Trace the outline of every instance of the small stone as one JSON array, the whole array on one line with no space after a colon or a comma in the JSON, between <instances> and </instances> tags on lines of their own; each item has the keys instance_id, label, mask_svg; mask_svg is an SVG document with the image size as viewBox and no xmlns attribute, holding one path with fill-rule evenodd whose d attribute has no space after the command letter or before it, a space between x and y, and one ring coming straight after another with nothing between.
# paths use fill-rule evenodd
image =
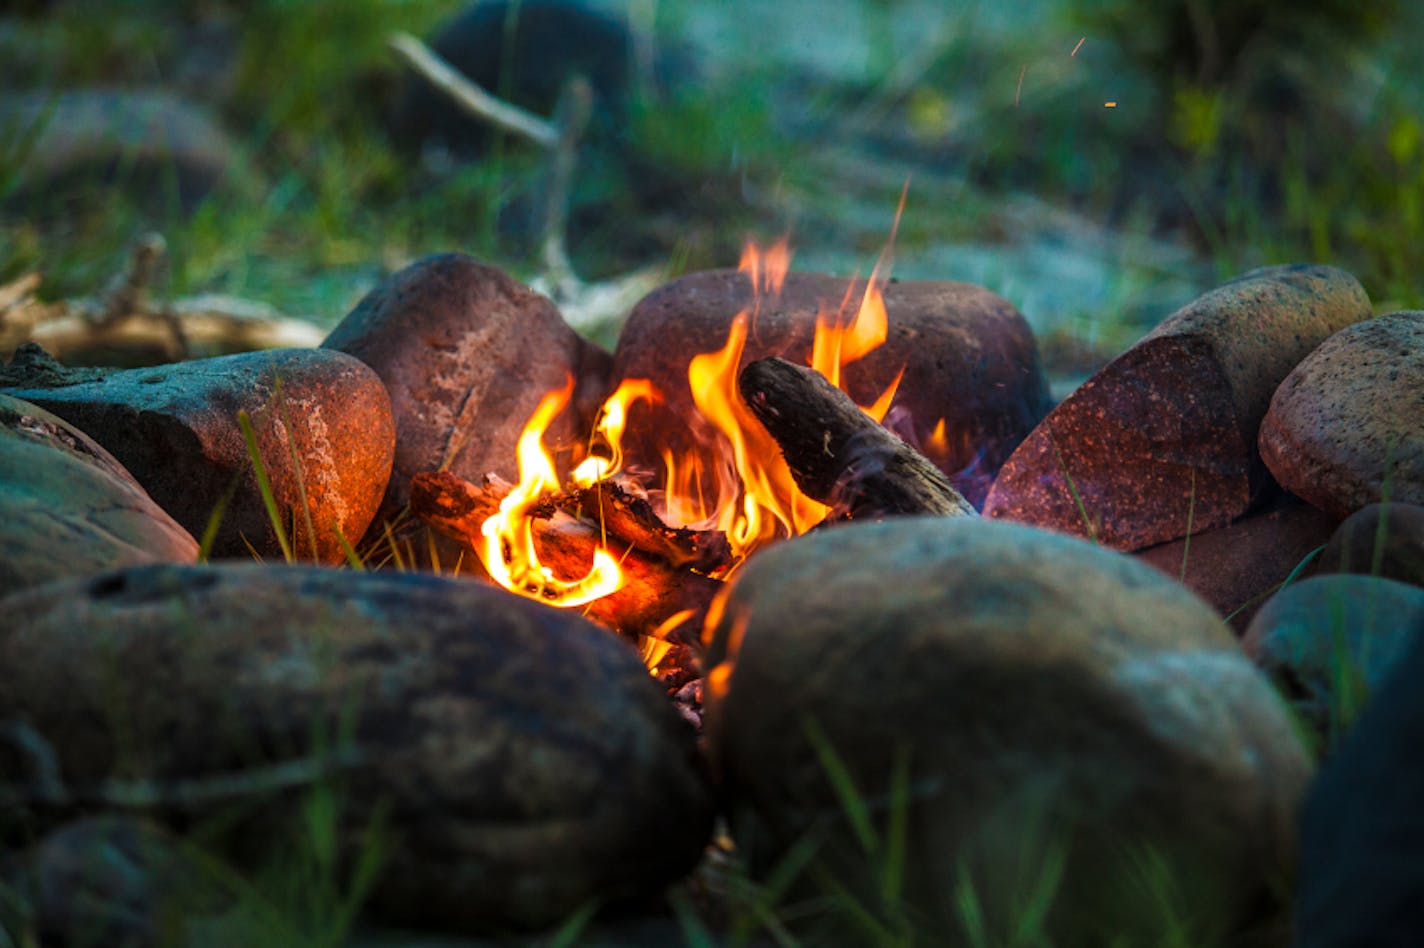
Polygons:
<instances>
[{"instance_id":1,"label":"small stone","mask_svg":"<svg viewBox=\"0 0 1424 948\"><path fill-rule=\"evenodd\" d=\"M1296 807L1311 765L1271 685L1247 662L1230 632L1201 600L1149 567L1080 540L1025 527L966 518L907 518L808 535L759 553L736 576L714 624L707 692L708 742L728 795L734 837L764 873L813 833L821 842L815 864L860 895L877 899L876 879L829 773L843 769L876 833L888 832L899 769L909 834L901 867L906 906L941 940L968 939L950 893L974 884L990 935L1017 922L1014 886L1064 857L1042 935L1052 944L1160 943L1168 931L1192 944L1285 920L1277 883L1294 861ZM1174 920L1194 919L1208 927L1184 934L1131 894L1147 846L1183 899Z\"/></svg>"},{"instance_id":2,"label":"small stone","mask_svg":"<svg viewBox=\"0 0 1424 948\"><path fill-rule=\"evenodd\" d=\"M72 425L31 403L0 393L0 551L0 597L25 588L124 566L161 562L192 563L199 547L192 537L153 501L113 456Z\"/></svg>"},{"instance_id":3,"label":"small stone","mask_svg":"<svg viewBox=\"0 0 1424 948\"><path fill-rule=\"evenodd\" d=\"M982 287L946 281L890 282L883 290L889 330L885 343L844 368L844 387L859 405L870 405L904 372L885 424L915 446L949 476L955 488L978 508L995 472L1051 405L1031 328L1010 303ZM651 293L635 307L622 332L614 357L613 386L624 379L649 378L664 397L659 404L636 403L630 412L625 448L629 464L660 472L665 448L680 454L696 450L711 430L694 405L687 368L692 357L724 348L736 314L753 306L752 283L745 273L723 269L687 275ZM848 299L844 323L854 316L866 283L829 275L789 272L779 294L760 303L737 368L770 355L809 365L818 313L834 316Z\"/></svg>"},{"instance_id":4,"label":"small stone","mask_svg":"<svg viewBox=\"0 0 1424 948\"><path fill-rule=\"evenodd\" d=\"M1310 726L1325 746L1337 737L1370 692L1382 683L1412 640L1424 634L1424 591L1414 585L1367 576L1334 573L1291 584L1271 598L1253 619L1242 642L1247 654L1278 683L1303 721Z\"/></svg>"},{"instance_id":5,"label":"small stone","mask_svg":"<svg viewBox=\"0 0 1424 948\"><path fill-rule=\"evenodd\" d=\"M203 535L216 509L222 507L221 521L210 552L216 557L281 557L281 551L238 420L240 411L249 415L263 465L295 558L331 563L344 560L341 538L356 545L370 523L390 473L394 436L389 399L377 375L358 360L333 352L309 348L252 352L92 376L93 370L81 370L75 380L27 352L25 362L33 374L16 376L13 361L4 379L10 393L45 407L85 431L112 452L165 510L194 535Z\"/></svg>"},{"instance_id":6,"label":"small stone","mask_svg":"<svg viewBox=\"0 0 1424 948\"><path fill-rule=\"evenodd\" d=\"M1410 583L1424 588L1424 506L1400 503L1369 504L1352 514L1341 523L1323 550L1318 561L1317 573L1361 573Z\"/></svg>"},{"instance_id":7,"label":"small stone","mask_svg":"<svg viewBox=\"0 0 1424 948\"><path fill-rule=\"evenodd\" d=\"M376 522L389 522L408 504L410 479L417 473L442 469L477 484L489 472L512 482L519 481L516 448L522 430L545 395L574 383L571 407L557 416L545 434L545 446L565 467L575 447L585 444L607 380L608 355L567 327L554 304L495 268L458 253L426 257L389 278L365 297L323 343L324 348L352 354L375 370L389 391L395 419L396 445L393 470Z\"/></svg>"},{"instance_id":8,"label":"small stone","mask_svg":"<svg viewBox=\"0 0 1424 948\"><path fill-rule=\"evenodd\" d=\"M1273 591L1322 547L1336 526L1336 520L1289 494L1266 509L1253 512L1230 524L1136 552L1134 556L1184 583L1214 607L1238 633L1244 633L1252 617Z\"/></svg>"},{"instance_id":9,"label":"small stone","mask_svg":"<svg viewBox=\"0 0 1424 948\"><path fill-rule=\"evenodd\" d=\"M390 846L371 899L381 914L397 923L464 928L536 927L557 924L588 903L650 894L691 870L711 834L714 804L692 733L629 646L570 610L559 610L477 583L414 573L360 572L297 566L228 563L202 567L136 568L22 593L5 599L6 621L0 629L0 667L25 671L0 677L0 721L20 719L53 749L57 772L72 790L111 788L137 782L157 789L150 813L173 827L249 810L252 819L233 830L244 851L270 855L298 815L291 792L329 781L341 791L337 853L363 853L374 822ZM0 742L0 767L14 768L14 754Z\"/></svg>"},{"instance_id":10,"label":"small stone","mask_svg":"<svg viewBox=\"0 0 1424 948\"><path fill-rule=\"evenodd\" d=\"M1348 273L1326 266L1294 265L1255 270L1204 295L1167 318L1139 342L1085 382L1052 411L1005 464L991 491L983 513L1095 539L1116 549L1135 550L1185 536L1189 527L1200 532L1222 526L1246 512L1270 481L1256 449L1258 430L1276 387L1299 362L1331 334L1370 315L1370 302L1358 281Z\"/></svg>"},{"instance_id":11,"label":"small stone","mask_svg":"<svg viewBox=\"0 0 1424 948\"><path fill-rule=\"evenodd\" d=\"M1308 795L1302 819L1302 852L1296 901L1296 945L1300 948L1355 948L1361 946L1410 946L1418 944L1424 923L1424 807L1424 688L1424 634L1416 634L1338 749L1323 766Z\"/></svg>"},{"instance_id":12,"label":"small stone","mask_svg":"<svg viewBox=\"0 0 1424 948\"><path fill-rule=\"evenodd\" d=\"M1341 520L1368 504L1388 499L1424 505L1424 310L1387 314L1349 327L1326 340L1285 379L1273 397L1260 432L1260 452L1266 464L1283 486Z\"/></svg>"}]
</instances>

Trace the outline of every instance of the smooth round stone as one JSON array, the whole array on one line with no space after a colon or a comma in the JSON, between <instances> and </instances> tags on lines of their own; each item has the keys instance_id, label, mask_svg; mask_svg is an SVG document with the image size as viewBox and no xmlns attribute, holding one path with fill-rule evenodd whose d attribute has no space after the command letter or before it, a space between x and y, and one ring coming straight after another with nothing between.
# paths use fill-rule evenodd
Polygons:
<instances>
[{"instance_id":1,"label":"smooth round stone","mask_svg":"<svg viewBox=\"0 0 1424 948\"><path fill-rule=\"evenodd\" d=\"M1242 645L1255 662L1278 683L1302 720L1308 724L1325 746L1342 731L1373 689L1377 688L1413 640L1424 636L1424 589L1405 583L1363 575L1334 574L1317 576L1288 586L1270 599L1255 616L1245 634Z\"/></svg>"},{"instance_id":2,"label":"smooth round stone","mask_svg":"<svg viewBox=\"0 0 1424 948\"><path fill-rule=\"evenodd\" d=\"M821 842L815 864L865 898L877 898L879 880L852 824L843 792L849 782L877 833L888 832L898 794L907 808L902 892L937 937L954 938L961 924L953 894L973 884L991 932L1015 924L1015 886L1064 857L1056 898L1046 907L1045 932L1059 944L1106 944L1115 936L1155 944L1171 928L1141 891L1142 853L1150 850L1178 889L1184 914L1205 926L1194 937L1276 927L1285 919L1278 881L1294 862L1295 809L1312 767L1280 701L1208 605L1150 567L1083 541L1018 525L959 518L913 518L827 530L766 550L739 572L716 619L708 691L709 745L728 794L735 837L761 873L769 872L811 833Z\"/></svg>"},{"instance_id":3,"label":"smooth round stone","mask_svg":"<svg viewBox=\"0 0 1424 948\"><path fill-rule=\"evenodd\" d=\"M419 574L368 573L282 565L225 564L122 571L11 596L0 636L0 667L25 671L0 677L0 721L22 719L52 750L59 775L74 789L139 782L161 788L151 813L177 827L250 813L232 832L241 851L267 860L301 825L301 792L316 784L340 791L336 852L363 853L378 826L387 853L371 899L381 915L398 923L461 929L556 926L586 904L652 894L692 869L711 833L714 803L692 732L628 645L578 616L477 583ZM0 743L0 765L15 760Z\"/></svg>"},{"instance_id":4,"label":"smooth round stone","mask_svg":"<svg viewBox=\"0 0 1424 948\"><path fill-rule=\"evenodd\" d=\"M1407 311L1381 316L1348 327L1324 342L1292 371L1275 393L1260 432L1260 454L1275 477L1283 486L1339 519L1381 499L1424 505L1424 311Z\"/></svg>"},{"instance_id":5,"label":"smooth round stone","mask_svg":"<svg viewBox=\"0 0 1424 948\"><path fill-rule=\"evenodd\" d=\"M1424 505L1389 503L1368 505L1353 514L1340 524L1320 554L1317 573L1362 573L1424 586Z\"/></svg>"},{"instance_id":6,"label":"smooth round stone","mask_svg":"<svg viewBox=\"0 0 1424 948\"><path fill-rule=\"evenodd\" d=\"M192 536L161 509L115 458L77 428L35 405L0 393L0 551L0 596L53 581L80 577L116 567L169 561L189 564L196 559L198 547Z\"/></svg>"}]
</instances>

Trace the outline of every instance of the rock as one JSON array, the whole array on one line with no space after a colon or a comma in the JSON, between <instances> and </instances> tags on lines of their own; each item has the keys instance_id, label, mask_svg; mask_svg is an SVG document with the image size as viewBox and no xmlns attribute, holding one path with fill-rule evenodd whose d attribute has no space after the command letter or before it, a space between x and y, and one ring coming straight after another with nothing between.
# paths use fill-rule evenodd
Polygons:
<instances>
[{"instance_id":1,"label":"rock","mask_svg":"<svg viewBox=\"0 0 1424 948\"><path fill-rule=\"evenodd\" d=\"M91 435L117 457L160 505L195 536L203 534L216 510L228 497L210 553L215 557L283 556L237 419L240 411L250 416L263 464L295 557L333 563L344 559L339 533L351 544L357 543L371 521L390 473L394 436L389 399L377 375L359 361L335 352L310 349L266 350L140 369L115 371L94 379L92 370L82 370L71 385L63 370L32 348L22 348L3 377L9 392L43 406Z\"/></svg>"},{"instance_id":2,"label":"rock","mask_svg":"<svg viewBox=\"0 0 1424 948\"><path fill-rule=\"evenodd\" d=\"M183 943L189 906L180 905L184 889L193 888L198 867L180 853L180 842L157 826L127 817L99 817L78 820L53 832L40 843L31 861L37 931L45 944L72 946L96 945L141 947Z\"/></svg>"},{"instance_id":3,"label":"rock","mask_svg":"<svg viewBox=\"0 0 1424 948\"><path fill-rule=\"evenodd\" d=\"M1001 470L985 505L984 514L1093 538L1116 549L1134 550L1186 536L1189 515L1195 532L1219 527L1244 514L1269 480L1256 449L1257 432L1276 387L1307 354L1334 332L1371 314L1369 301L1355 277L1331 267L1298 265L1259 269L1207 293L1175 313L1069 395L1022 444Z\"/></svg>"},{"instance_id":4,"label":"rock","mask_svg":"<svg viewBox=\"0 0 1424 948\"><path fill-rule=\"evenodd\" d=\"M198 547L193 538L154 502L114 457L83 433L57 417L28 402L0 393L0 560L0 596L56 580L79 577L117 567L167 561L189 563L196 559Z\"/></svg>"},{"instance_id":5,"label":"rock","mask_svg":"<svg viewBox=\"0 0 1424 948\"><path fill-rule=\"evenodd\" d=\"M1327 744L1338 738L1368 696L1384 680L1412 640L1424 633L1424 590L1408 584L1366 576L1338 574L1315 577L1290 585L1272 597L1256 615L1243 637L1243 648L1290 700L1299 717Z\"/></svg>"},{"instance_id":6,"label":"rock","mask_svg":"<svg viewBox=\"0 0 1424 948\"><path fill-rule=\"evenodd\" d=\"M1424 678L1424 634L1416 634L1335 754L1326 762L1308 795L1302 822L1302 855L1296 905L1298 948L1353 948L1357 946L1408 946L1418 944L1424 925L1424 831L1424 760L1418 750L1424 746L1424 693L1418 685Z\"/></svg>"},{"instance_id":7,"label":"rock","mask_svg":"<svg viewBox=\"0 0 1424 948\"><path fill-rule=\"evenodd\" d=\"M1273 475L1290 490L1341 520L1370 503L1385 499L1418 504L1424 503L1424 311L1398 312L1359 323L1335 334L1293 370L1276 391L1260 430L1260 454Z\"/></svg>"},{"instance_id":8,"label":"rock","mask_svg":"<svg viewBox=\"0 0 1424 948\"><path fill-rule=\"evenodd\" d=\"M626 21L609 10L570 0L523 0L515 2L473 2L439 27L430 42L432 50L485 90L546 118L552 116L564 85L580 74L593 86L598 112L593 130L599 140L618 130L626 132L628 99L633 81L634 41ZM391 129L396 142L408 146L436 145L470 158L484 151L493 137L491 127L459 112L445 95L412 75L392 118Z\"/></svg>"},{"instance_id":9,"label":"rock","mask_svg":"<svg viewBox=\"0 0 1424 948\"><path fill-rule=\"evenodd\" d=\"M1244 632L1252 617L1272 592L1322 546L1336 526L1336 520L1288 494L1264 510L1255 511L1230 524L1134 553L1136 558L1179 580L1211 604L1239 634Z\"/></svg>"},{"instance_id":10,"label":"rock","mask_svg":"<svg viewBox=\"0 0 1424 948\"><path fill-rule=\"evenodd\" d=\"M1405 582L1424 587L1424 505L1390 503L1369 505L1350 515L1331 536L1318 561L1316 573L1362 573Z\"/></svg>"},{"instance_id":11,"label":"rock","mask_svg":"<svg viewBox=\"0 0 1424 948\"><path fill-rule=\"evenodd\" d=\"M690 729L628 646L584 619L484 585L422 574L365 573L286 565L222 564L205 567L136 569L22 593L4 600L8 619L0 635L0 668L25 668L25 674L0 676L0 721L21 718L51 746L69 793L94 808L112 804L113 788L137 781L158 791L150 813L175 827L251 809L252 818L234 829L235 839L269 857L302 809L285 787L331 786L341 801L338 852L359 854L376 819L388 853L372 899L383 915L396 923L479 928L556 925L585 904L654 892L692 868L710 834L714 805ZM0 773L25 774L10 745L0 741Z\"/></svg>"},{"instance_id":12,"label":"rock","mask_svg":"<svg viewBox=\"0 0 1424 948\"><path fill-rule=\"evenodd\" d=\"M490 471L517 483L516 445L521 431L544 395L575 381L572 407L558 416L545 434L545 446L565 465L575 447L586 443L594 414L603 397L609 356L568 328L552 303L495 268L458 253L425 257L390 278L367 295L323 343L324 347L353 355L373 368L388 388L395 417L396 447L393 471L377 521L392 520L408 503L410 480L415 473L443 469L477 484Z\"/></svg>"},{"instance_id":13,"label":"rock","mask_svg":"<svg viewBox=\"0 0 1424 948\"><path fill-rule=\"evenodd\" d=\"M100 182L120 186L165 210L167 200L189 210L224 182L250 187L252 170L210 109L163 89L93 89L17 93L0 97L0 126L26 138L11 199L31 204L52 201L58 196L85 201Z\"/></svg>"},{"instance_id":14,"label":"rock","mask_svg":"<svg viewBox=\"0 0 1424 948\"><path fill-rule=\"evenodd\" d=\"M844 368L846 389L861 406L871 404L905 370L886 424L925 453L951 480L956 489L978 507L997 468L1051 406L1032 331L1013 305L981 287L947 281L890 282L884 289L889 329L885 344ZM724 348L735 315L753 305L752 282L741 272L726 270L689 274L655 291L636 305L623 330L614 356L613 385L628 378L649 378L665 397L661 404L636 403L632 410L624 446L630 463L662 471L662 451L692 452L708 427L693 403L687 372L692 357ZM834 314L853 289L856 306L865 283L827 275L793 272L787 274L780 296L762 303L738 366L775 354L808 365L817 314L824 309ZM933 432L943 419L943 438L936 439Z\"/></svg>"},{"instance_id":15,"label":"rock","mask_svg":"<svg viewBox=\"0 0 1424 948\"><path fill-rule=\"evenodd\" d=\"M1207 926L1199 930L1170 929L1185 944L1217 943L1210 938L1281 923L1279 877L1289 872L1295 852L1294 810L1311 770L1281 701L1244 657L1227 627L1196 597L1149 567L1079 540L1012 524L926 517L850 525L773 547L750 561L734 580L713 631L707 724L713 762L721 768L736 838L764 873L812 834L821 842L814 864L867 899L873 911L883 879L865 878L887 850L867 853L844 818L847 807L827 776L835 759L853 785L883 848L900 794L908 807L902 881L908 908L940 940L970 939L948 893L972 890L980 900L988 942L1018 923L1027 897L1042 911L1044 942L1065 945L1164 942L1167 926L1188 918ZM1159 885L1181 885L1173 921L1149 908L1143 853L1152 852ZM1049 871L1059 885L1048 905L1043 891L1025 889Z\"/></svg>"}]
</instances>

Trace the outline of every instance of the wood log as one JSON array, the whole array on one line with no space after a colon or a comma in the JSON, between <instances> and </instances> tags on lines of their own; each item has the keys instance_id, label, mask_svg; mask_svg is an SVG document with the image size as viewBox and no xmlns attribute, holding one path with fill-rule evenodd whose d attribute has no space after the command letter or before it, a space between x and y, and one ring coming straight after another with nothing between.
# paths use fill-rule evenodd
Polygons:
<instances>
[{"instance_id":1,"label":"wood log","mask_svg":"<svg viewBox=\"0 0 1424 948\"><path fill-rule=\"evenodd\" d=\"M775 357L748 363L739 376L739 390L752 411L777 442L800 489L810 497L833 507L832 518L865 519L893 515L924 514L946 516L977 515L972 506L953 488L945 474L920 453L865 414L850 397L812 369Z\"/></svg>"},{"instance_id":2,"label":"wood log","mask_svg":"<svg viewBox=\"0 0 1424 948\"><path fill-rule=\"evenodd\" d=\"M696 642L707 608L723 583L639 549L604 531L596 521L558 510L534 521L535 540L542 563L559 576L572 577L583 575L591 568L594 550L603 545L617 558L626 581L621 588L582 607L585 616L628 636L663 637L681 643ZM476 485L446 472L423 472L413 477L410 492L411 512L432 527L475 551L483 549L482 523L496 511L507 488ZM688 613L668 634L663 625L682 613Z\"/></svg>"}]
</instances>

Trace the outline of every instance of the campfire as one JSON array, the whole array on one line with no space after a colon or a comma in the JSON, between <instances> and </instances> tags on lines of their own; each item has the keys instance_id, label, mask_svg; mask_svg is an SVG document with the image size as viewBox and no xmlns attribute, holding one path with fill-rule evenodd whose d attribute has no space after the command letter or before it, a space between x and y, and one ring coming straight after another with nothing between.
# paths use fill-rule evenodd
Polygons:
<instances>
[{"instance_id":1,"label":"campfire","mask_svg":"<svg viewBox=\"0 0 1424 948\"><path fill-rule=\"evenodd\" d=\"M588 616L639 640L644 659L655 672L674 646L695 644L711 602L724 580L761 547L837 519L853 519L870 511L851 483L886 477L885 455L915 452L881 427L905 373L903 363L870 404L856 405L844 385L844 369L884 344L889 325L883 289L888 279L889 245L864 284L851 280L842 299L821 305L805 366L775 358L741 364L749 336L755 336L762 311L777 304L792 254L785 238L767 248L748 243L738 269L752 287L752 303L734 315L723 348L692 357L685 373L695 407L689 451L663 447L657 469L626 463L624 434L654 421L646 408L664 401L664 395L649 378L624 379L603 403L584 444L548 446L544 440L551 423L568 405L575 383L545 394L517 440L518 484L488 475L477 485L440 471L417 475L412 487L412 509L420 518L473 548L491 579L510 591L557 607L582 609ZM931 483L940 501L915 502L913 510L972 511L935 467L917 454L909 480ZM876 489L876 509L898 512L893 490ZM945 418L931 426L931 442L945 439ZM811 427L817 430L809 445L802 443Z\"/></svg>"}]
</instances>

